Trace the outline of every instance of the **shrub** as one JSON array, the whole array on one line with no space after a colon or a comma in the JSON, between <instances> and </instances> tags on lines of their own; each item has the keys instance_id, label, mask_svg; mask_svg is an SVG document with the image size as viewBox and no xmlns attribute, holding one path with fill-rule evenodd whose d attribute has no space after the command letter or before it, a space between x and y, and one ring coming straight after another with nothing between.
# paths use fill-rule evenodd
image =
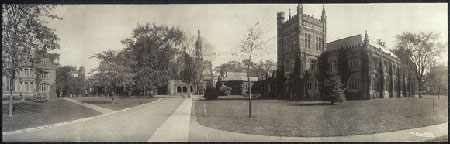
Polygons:
<instances>
[{"instance_id":1,"label":"shrub","mask_svg":"<svg viewBox=\"0 0 450 144\"><path fill-rule=\"evenodd\" d=\"M207 100L213 100L218 98L218 93L214 87L207 87L205 92L204 94L204 98Z\"/></svg>"},{"instance_id":2,"label":"shrub","mask_svg":"<svg viewBox=\"0 0 450 144\"><path fill-rule=\"evenodd\" d=\"M40 103L47 102L48 100L46 93L35 93L33 97L29 98L26 98L26 100L27 100Z\"/></svg>"},{"instance_id":3,"label":"shrub","mask_svg":"<svg viewBox=\"0 0 450 144\"><path fill-rule=\"evenodd\" d=\"M232 88L230 87L222 86L224 87L220 87L220 95L224 95L227 96L231 94L231 92Z\"/></svg>"}]
</instances>

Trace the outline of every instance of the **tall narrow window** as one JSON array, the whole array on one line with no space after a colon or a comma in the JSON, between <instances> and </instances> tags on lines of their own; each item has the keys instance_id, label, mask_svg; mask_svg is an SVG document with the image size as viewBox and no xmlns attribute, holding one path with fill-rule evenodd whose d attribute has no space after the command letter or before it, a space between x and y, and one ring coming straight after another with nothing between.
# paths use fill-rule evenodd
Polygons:
<instances>
[{"instance_id":1,"label":"tall narrow window","mask_svg":"<svg viewBox=\"0 0 450 144\"><path fill-rule=\"evenodd\" d=\"M311 41L311 37L310 36L312 35L308 34L308 49L311 49L310 45Z\"/></svg>"},{"instance_id":2,"label":"tall narrow window","mask_svg":"<svg viewBox=\"0 0 450 144\"><path fill-rule=\"evenodd\" d=\"M358 88L358 83L356 78L353 77L349 79L347 84L348 84L349 91L350 90L357 90Z\"/></svg>"},{"instance_id":3,"label":"tall narrow window","mask_svg":"<svg viewBox=\"0 0 450 144\"><path fill-rule=\"evenodd\" d=\"M311 70L313 70L314 71L316 67L316 60L311 59L310 62L311 66Z\"/></svg>"},{"instance_id":4,"label":"tall narrow window","mask_svg":"<svg viewBox=\"0 0 450 144\"><path fill-rule=\"evenodd\" d=\"M305 33L305 49L309 48L308 47L308 35L309 34Z\"/></svg>"},{"instance_id":5,"label":"tall narrow window","mask_svg":"<svg viewBox=\"0 0 450 144\"><path fill-rule=\"evenodd\" d=\"M376 80L372 80L371 84L372 82L371 86L371 90L376 90L377 86L377 81Z\"/></svg>"}]
</instances>

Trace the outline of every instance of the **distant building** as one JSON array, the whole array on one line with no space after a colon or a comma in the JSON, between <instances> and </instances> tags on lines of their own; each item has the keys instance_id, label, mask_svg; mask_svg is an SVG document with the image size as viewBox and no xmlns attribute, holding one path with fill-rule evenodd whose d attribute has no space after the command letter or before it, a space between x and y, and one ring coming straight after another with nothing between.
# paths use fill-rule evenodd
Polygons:
<instances>
[{"instance_id":1,"label":"distant building","mask_svg":"<svg viewBox=\"0 0 450 144\"><path fill-rule=\"evenodd\" d=\"M4 76L2 78L2 99L7 99L10 95L10 90L11 90L15 99L21 99L34 96L39 93L45 96L50 99L56 99L56 66L54 62L48 57L44 56L39 63L35 64L30 61L25 61L20 64L20 69L16 75L17 78L13 81L13 85L14 86L10 87L9 79Z\"/></svg>"},{"instance_id":2,"label":"distant building","mask_svg":"<svg viewBox=\"0 0 450 144\"><path fill-rule=\"evenodd\" d=\"M233 95L237 95L246 94L244 93L248 90L249 84L248 78L246 73L232 72L226 72L224 76L222 76L218 82L219 86L224 86L231 87L231 94ZM253 83L257 81L258 81L258 77L250 77L250 82Z\"/></svg>"}]
</instances>

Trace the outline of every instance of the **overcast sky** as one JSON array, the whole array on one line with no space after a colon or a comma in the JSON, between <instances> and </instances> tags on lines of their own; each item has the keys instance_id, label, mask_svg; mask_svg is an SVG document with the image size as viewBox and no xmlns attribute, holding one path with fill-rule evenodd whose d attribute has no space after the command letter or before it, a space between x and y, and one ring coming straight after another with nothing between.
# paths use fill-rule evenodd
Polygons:
<instances>
[{"instance_id":1,"label":"overcast sky","mask_svg":"<svg viewBox=\"0 0 450 144\"><path fill-rule=\"evenodd\" d=\"M259 55L260 59L270 59L276 61L276 13L283 10L287 18L291 8L291 15L295 15L297 4L250 4L240 5L236 4L230 5L196 5L190 4L188 5L68 5L58 6L53 12L64 20L51 20L48 25L56 30L56 33L60 39L61 49L54 52L60 53L60 61L61 65L85 66L87 72L98 65L97 59L88 59L95 54L110 49L118 50L124 48L120 41L130 36L133 29L139 24L152 23L178 27L188 34L195 35L199 28L201 33L214 48L216 55L212 60L214 67L230 60L239 60L239 57L231 56L232 52L238 51L239 40L245 34L247 25L252 25L260 20L267 31L266 38L271 40L268 45L267 52L263 52ZM444 43L448 38L448 21L447 4L324 4L327 16L327 42L358 34L363 34L367 29L370 39L384 39L388 47L392 47L395 43L395 36L404 32L440 32ZM322 10L322 4L304 4L304 13L319 18ZM448 59L447 52L443 58Z\"/></svg>"}]
</instances>

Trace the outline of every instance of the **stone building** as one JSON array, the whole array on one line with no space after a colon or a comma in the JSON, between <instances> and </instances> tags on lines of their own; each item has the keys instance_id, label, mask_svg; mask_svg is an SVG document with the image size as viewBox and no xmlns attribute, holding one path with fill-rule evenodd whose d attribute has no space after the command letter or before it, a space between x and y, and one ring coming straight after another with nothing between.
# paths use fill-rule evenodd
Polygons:
<instances>
[{"instance_id":1,"label":"stone building","mask_svg":"<svg viewBox=\"0 0 450 144\"><path fill-rule=\"evenodd\" d=\"M324 82L322 76L323 72L319 71L319 59L325 59L329 65L327 73L331 73L336 75L333 79L339 79L345 90L346 99L370 99L379 98L402 97L409 95L406 91L406 84L407 73L404 66L393 53L369 39L367 31L364 38L360 35L352 36L334 41L326 44L327 29L325 8L322 9L321 17L318 19L303 13L303 4L297 5L297 14L292 17L290 13L286 21L284 12L277 12L277 72L259 82L259 86L263 95L271 95L283 99L320 99L321 95L320 88ZM344 75L337 75L339 62L347 64L347 68L340 68L347 70ZM340 52L344 52L346 58L340 57Z\"/></svg>"},{"instance_id":2,"label":"stone building","mask_svg":"<svg viewBox=\"0 0 450 144\"><path fill-rule=\"evenodd\" d=\"M407 71L405 66L399 62L401 61L395 54L388 50L383 46L369 39L367 32L366 32L363 40L361 35L352 36L334 41L327 44L328 49L323 55L330 65L330 72L337 74L339 59L339 55L340 51L346 53L348 77L344 79L341 79L342 83L346 86L345 94L347 99L364 99L362 100L381 98L385 98L404 97L408 95L406 88L407 84Z\"/></svg>"},{"instance_id":3,"label":"stone building","mask_svg":"<svg viewBox=\"0 0 450 144\"><path fill-rule=\"evenodd\" d=\"M316 71L315 65L320 54L327 49L325 42L326 42L326 15L325 8L322 9L321 17L317 18L303 13L303 5L298 3L297 10L297 14L292 17L290 11L286 21L284 12L277 12L277 83L276 85L277 89L277 93L283 93L290 98L294 98L304 94L304 91L298 91L305 89L306 85L296 83L301 79L302 79L305 72L312 72Z\"/></svg>"},{"instance_id":4,"label":"stone building","mask_svg":"<svg viewBox=\"0 0 450 144\"><path fill-rule=\"evenodd\" d=\"M56 98L56 64L49 58L44 56L39 63L35 64L30 61L25 61L20 64L20 69L16 75L17 78L13 81L13 85L11 88L9 79L4 76L2 78L2 99L9 99L10 94L10 90L12 91L14 99L24 99L28 97L33 97L39 93L44 96L45 96L51 100Z\"/></svg>"}]
</instances>

